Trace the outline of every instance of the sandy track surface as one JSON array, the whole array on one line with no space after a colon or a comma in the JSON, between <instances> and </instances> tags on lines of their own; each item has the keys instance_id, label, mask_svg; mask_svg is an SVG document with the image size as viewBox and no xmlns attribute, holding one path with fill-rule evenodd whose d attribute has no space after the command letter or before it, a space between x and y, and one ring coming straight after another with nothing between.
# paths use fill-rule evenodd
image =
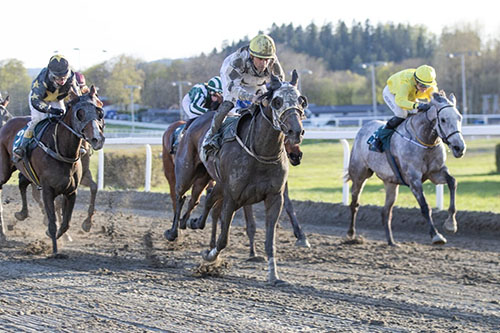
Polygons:
<instances>
[{"instance_id":1,"label":"sandy track surface","mask_svg":"<svg viewBox=\"0 0 500 333\"><path fill-rule=\"evenodd\" d=\"M77 205L70 231L74 242L60 242L60 252L67 255L68 259L48 259L50 248L38 208L31 206L31 216L7 232L8 242L0 247L0 331L24 332L45 331L74 332L161 331L194 332L267 332L320 331L345 332L496 332L500 326L500 219L498 214L464 212L458 213L459 231L456 235L446 235L449 244L439 247L430 245L430 239L417 209L396 209L394 216L394 236L400 247L388 248L380 222L379 207L361 208L358 229L364 241L349 243L345 238L348 222L348 209L340 205L305 202L294 203L312 247L308 249L294 247L295 240L286 219L280 222L276 242L279 274L289 284L273 288L266 283L267 265L266 260L248 261L248 243L241 214L237 214L231 231L229 244L218 266L205 266L199 252L208 248L209 230L183 230L178 241L169 244L163 237L163 231L170 227L172 215L167 195L130 192L101 192L97 198L100 203L91 233L84 233L80 227L86 212L85 205ZM8 223L14 222L14 212L20 208L15 189L7 186L3 190L4 216ZM257 231L257 248L260 255L264 253L264 230L260 227ZM263 222L263 207L255 207L258 224ZM445 220L446 212L435 214L438 226ZM84 203L88 194L82 190L80 196Z\"/></svg>"}]
</instances>

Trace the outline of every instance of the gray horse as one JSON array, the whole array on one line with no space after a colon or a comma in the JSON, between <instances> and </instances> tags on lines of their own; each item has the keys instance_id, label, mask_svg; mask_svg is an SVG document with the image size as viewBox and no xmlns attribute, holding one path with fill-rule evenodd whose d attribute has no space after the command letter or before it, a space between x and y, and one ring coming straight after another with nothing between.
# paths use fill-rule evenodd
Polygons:
<instances>
[{"instance_id":1,"label":"gray horse","mask_svg":"<svg viewBox=\"0 0 500 333\"><path fill-rule=\"evenodd\" d=\"M397 176L391 167L386 156L369 150L367 140L383 123L379 121L374 121L367 124L360 129L355 139L348 169L348 179L352 180L351 220L348 232L348 237L355 237L355 225L359 204L359 197L366 181L374 172L384 183L386 193L385 204L382 211L382 222L385 227L388 245L395 245L391 229L392 209L398 193L399 184L405 181L418 201L422 213L430 228L430 233L433 244L445 244L446 240L435 228L431 214L431 209L427 203L423 191L422 183L429 178L434 184L448 184L450 195L449 215L443 226L447 232L457 232L455 197L457 184L455 179L450 175L445 163L446 157L445 148L441 141L447 144L456 158L460 158L465 154L466 146L461 131L462 117L457 109L455 96L451 94L448 99L444 92L434 93L429 110L409 117L398 127L390 142L390 150L399 169L401 177Z\"/></svg>"},{"instance_id":2,"label":"gray horse","mask_svg":"<svg viewBox=\"0 0 500 333\"><path fill-rule=\"evenodd\" d=\"M213 113L208 113L196 119L187 131L179 146L175 167L176 185L176 199L177 203L172 228L165 232L165 237L170 241L176 240L184 195L191 186L196 174L201 177L204 172L217 182L211 193L207 194L202 218L205 219L213 205L215 210L221 209L221 231L216 244L210 251L204 251L203 258L208 261L215 261L228 242L229 228L236 210L242 207L264 201L266 209L266 234L265 249L268 260L269 273L268 280L273 285L282 283L278 275L275 257L275 229L283 204L283 195L289 167L284 147L285 135L291 145L301 143L304 132L302 121L307 100L297 91L298 76L295 70L291 82L280 82L277 77L272 77L269 91L260 104L256 105L253 117L245 118L240 122L237 140L225 142L216 156L206 155L201 151L202 143L210 126Z\"/></svg>"}]
</instances>

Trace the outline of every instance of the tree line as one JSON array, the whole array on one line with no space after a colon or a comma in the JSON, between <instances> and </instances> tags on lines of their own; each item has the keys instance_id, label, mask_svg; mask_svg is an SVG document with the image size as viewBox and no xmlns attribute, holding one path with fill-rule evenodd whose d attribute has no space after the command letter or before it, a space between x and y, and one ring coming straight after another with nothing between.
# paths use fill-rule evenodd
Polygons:
<instances>
[{"instance_id":1,"label":"tree line","mask_svg":"<svg viewBox=\"0 0 500 333\"><path fill-rule=\"evenodd\" d=\"M479 28L467 24L445 28L439 36L429 32L425 26L417 26L387 23L374 26L367 20L363 23L353 22L350 27L340 20L337 24L328 23L320 27L312 23L305 27L290 24L278 26L274 23L266 32L276 40L278 56L287 76L294 68L299 71L302 93L308 97L310 103L323 105L370 104L372 99L370 72L360 66L364 63L377 62L382 65L375 67L376 78L377 103L383 103L381 93L390 74L406 68L415 68L424 63L435 66L439 88L456 94L460 105L462 98L461 64L460 57L449 58L449 54L464 54L468 104L470 113L481 113L483 94L498 94L500 75L500 40L482 40ZM95 84L99 89L99 94L114 103L122 104L125 110L130 102L130 91L125 85L139 85L141 89L134 89L134 102L153 108L179 108L179 88L174 82L190 82L194 84L206 81L218 73L223 60L229 53L249 42L249 37L245 36L241 40L222 46L220 52L216 48L210 53L187 59L167 60L148 62L124 54L93 66L83 71L89 84ZM13 101L10 107L14 114L28 114L27 101L31 80L21 62L15 59L0 60L0 92L10 92ZM184 83L182 87L183 95L191 88Z\"/></svg>"}]
</instances>

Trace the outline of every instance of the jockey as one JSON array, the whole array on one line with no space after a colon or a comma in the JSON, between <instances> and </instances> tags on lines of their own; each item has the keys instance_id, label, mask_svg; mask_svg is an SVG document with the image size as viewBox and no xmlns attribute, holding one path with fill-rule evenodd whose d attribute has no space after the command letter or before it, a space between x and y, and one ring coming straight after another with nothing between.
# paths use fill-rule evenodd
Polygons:
<instances>
[{"instance_id":1,"label":"jockey","mask_svg":"<svg viewBox=\"0 0 500 333\"><path fill-rule=\"evenodd\" d=\"M207 111L216 110L222 101L222 84L220 76L215 76L206 83L195 84L184 97L182 103L183 110L188 119L193 119L207 112Z\"/></svg>"},{"instance_id":2,"label":"jockey","mask_svg":"<svg viewBox=\"0 0 500 333\"><path fill-rule=\"evenodd\" d=\"M64 102L71 92L77 95L81 95L78 84L66 58L61 55L55 55L50 58L48 66L41 71L35 79L32 84L28 102L31 112L31 120L28 124L28 128L26 129L20 146L13 151L13 161L16 163L21 160L25 153L29 141L33 136L33 132L36 125L42 120L50 116L48 115L62 116L65 112L65 106Z\"/></svg>"},{"instance_id":3,"label":"jockey","mask_svg":"<svg viewBox=\"0 0 500 333\"><path fill-rule=\"evenodd\" d=\"M181 138L193 120L205 113L217 109L222 101L222 83L219 76L214 76L206 83L195 84L184 97L182 103L183 110L188 120L182 130L182 131L178 137L174 142L170 153L175 154Z\"/></svg>"},{"instance_id":4,"label":"jockey","mask_svg":"<svg viewBox=\"0 0 500 333\"><path fill-rule=\"evenodd\" d=\"M383 97L385 102L395 115L387 123L384 128L394 132L398 125L402 123L407 118L409 114L414 114L420 111L426 111L430 108L430 104L417 101L424 99L430 101L433 93L438 91L436 79L436 73L434 68L428 65L422 65L415 69L407 69L396 73L389 77L387 84L383 91ZM382 143L378 136L371 144L370 148L375 151L382 152Z\"/></svg>"},{"instance_id":5,"label":"jockey","mask_svg":"<svg viewBox=\"0 0 500 333\"><path fill-rule=\"evenodd\" d=\"M284 72L276 56L276 49L274 41L270 36L263 34L259 34L250 41L250 44L239 49L225 58L220 71L223 93L223 101L212 121L209 137L204 148L208 149L215 148L219 148L217 141L214 136L221 126L227 114L234 108L237 103L255 103L261 95L267 91L265 84L270 82L272 74L284 80Z\"/></svg>"}]
</instances>

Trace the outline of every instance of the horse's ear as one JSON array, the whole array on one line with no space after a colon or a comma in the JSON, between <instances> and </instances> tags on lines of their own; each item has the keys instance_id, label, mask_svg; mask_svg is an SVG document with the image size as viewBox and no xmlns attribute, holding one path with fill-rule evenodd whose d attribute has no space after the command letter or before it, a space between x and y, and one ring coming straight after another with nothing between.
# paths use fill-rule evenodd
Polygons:
<instances>
[{"instance_id":1,"label":"horse's ear","mask_svg":"<svg viewBox=\"0 0 500 333\"><path fill-rule=\"evenodd\" d=\"M451 103L455 106L456 106L456 98L454 94L455 93L451 93L449 96L449 99Z\"/></svg>"},{"instance_id":2,"label":"horse's ear","mask_svg":"<svg viewBox=\"0 0 500 333\"><path fill-rule=\"evenodd\" d=\"M96 93L97 91L94 85L91 85L90 90L90 95L93 97Z\"/></svg>"},{"instance_id":3,"label":"horse's ear","mask_svg":"<svg viewBox=\"0 0 500 333\"><path fill-rule=\"evenodd\" d=\"M298 74L295 68L292 73L292 78L290 82L293 86L297 86L298 80L299 76L298 78Z\"/></svg>"},{"instance_id":4,"label":"horse's ear","mask_svg":"<svg viewBox=\"0 0 500 333\"><path fill-rule=\"evenodd\" d=\"M279 89L281 86L281 81L278 76L276 76L273 74L271 74L271 80L269 90L272 91Z\"/></svg>"}]
</instances>

